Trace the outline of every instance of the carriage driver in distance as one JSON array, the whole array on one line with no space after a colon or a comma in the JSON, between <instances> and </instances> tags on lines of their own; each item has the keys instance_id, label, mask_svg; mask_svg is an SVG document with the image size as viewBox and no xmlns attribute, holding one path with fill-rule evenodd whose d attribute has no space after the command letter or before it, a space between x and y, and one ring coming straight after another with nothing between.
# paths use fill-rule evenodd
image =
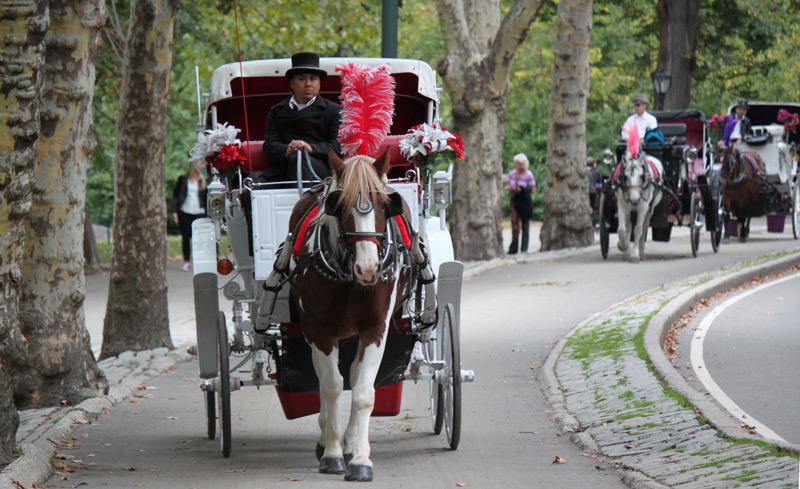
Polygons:
<instances>
[{"instance_id":1,"label":"carriage driver in distance","mask_svg":"<svg viewBox=\"0 0 800 489\"><path fill-rule=\"evenodd\" d=\"M640 140L643 140L647 130L653 130L657 128L658 122L656 118L647 111L648 102L645 94L635 94L632 99L634 107L634 113L630 115L621 127L621 136L622 140L627 141L628 137L628 130L635 122L638 126Z\"/></svg>"},{"instance_id":2,"label":"carriage driver in distance","mask_svg":"<svg viewBox=\"0 0 800 489\"><path fill-rule=\"evenodd\" d=\"M328 74L319 67L319 54L311 52L301 52L291 56L292 67L285 74L294 95L273 106L268 113L263 149L272 164L256 181L297 181L297 169L296 165L297 151L305 150L315 173L321 180L331 175L328 159L329 148L341 155L341 150L338 140L338 131L340 123L340 105L319 96L321 82ZM303 161L302 180L312 180L313 177Z\"/></svg>"}]
</instances>

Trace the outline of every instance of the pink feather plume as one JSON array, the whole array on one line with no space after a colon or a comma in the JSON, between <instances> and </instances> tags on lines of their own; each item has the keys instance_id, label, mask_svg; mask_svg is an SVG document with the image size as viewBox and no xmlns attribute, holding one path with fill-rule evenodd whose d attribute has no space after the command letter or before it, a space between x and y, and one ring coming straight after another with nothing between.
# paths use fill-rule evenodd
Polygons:
<instances>
[{"instance_id":1,"label":"pink feather plume","mask_svg":"<svg viewBox=\"0 0 800 489\"><path fill-rule=\"evenodd\" d=\"M628 133L627 149L633 158L635 158L638 156L639 146L639 135L638 124L635 122L627 129Z\"/></svg>"},{"instance_id":2,"label":"pink feather plume","mask_svg":"<svg viewBox=\"0 0 800 489\"><path fill-rule=\"evenodd\" d=\"M344 154L348 157L360 155L376 156L390 128L394 111L395 80L390 73L390 65L384 64L373 68L353 63L337 66L335 70L343 72L340 100L342 104L341 121L338 136Z\"/></svg>"}]
</instances>

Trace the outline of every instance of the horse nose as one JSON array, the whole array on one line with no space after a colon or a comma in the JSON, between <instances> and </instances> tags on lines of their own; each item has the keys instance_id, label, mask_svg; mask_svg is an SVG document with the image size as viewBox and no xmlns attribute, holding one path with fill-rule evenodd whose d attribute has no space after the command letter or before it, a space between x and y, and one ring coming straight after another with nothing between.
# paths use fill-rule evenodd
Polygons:
<instances>
[{"instance_id":1,"label":"horse nose","mask_svg":"<svg viewBox=\"0 0 800 489\"><path fill-rule=\"evenodd\" d=\"M359 283L363 285L370 285L374 283L376 278L377 270L377 264L360 264L356 263L354 267L356 277Z\"/></svg>"}]
</instances>

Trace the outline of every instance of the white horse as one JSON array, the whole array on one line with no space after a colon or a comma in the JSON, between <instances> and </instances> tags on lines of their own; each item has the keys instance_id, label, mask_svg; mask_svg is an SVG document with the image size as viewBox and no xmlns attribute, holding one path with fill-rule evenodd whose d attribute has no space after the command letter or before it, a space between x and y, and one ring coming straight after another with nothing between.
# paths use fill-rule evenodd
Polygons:
<instances>
[{"instance_id":1,"label":"white horse","mask_svg":"<svg viewBox=\"0 0 800 489\"><path fill-rule=\"evenodd\" d=\"M641 148L632 148L629 140L629 145L615 174L619 223L618 230L618 249L623 252L628 260L632 262L637 262L644 257L645 241L646 235L654 209L661 200L662 196L662 186L663 166L658 159L644 154ZM636 212L636 222L632 222L632 212ZM632 224L633 236L630 242L629 238Z\"/></svg>"}]
</instances>

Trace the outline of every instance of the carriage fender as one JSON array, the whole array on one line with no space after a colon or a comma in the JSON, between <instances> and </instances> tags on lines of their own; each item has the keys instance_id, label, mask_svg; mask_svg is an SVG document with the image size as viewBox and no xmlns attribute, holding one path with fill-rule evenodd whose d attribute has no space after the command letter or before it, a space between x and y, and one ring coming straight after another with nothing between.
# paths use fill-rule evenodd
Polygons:
<instances>
[{"instance_id":1,"label":"carriage fender","mask_svg":"<svg viewBox=\"0 0 800 489\"><path fill-rule=\"evenodd\" d=\"M217 340L217 320L219 308L218 281L216 273L196 273L193 278L196 326L197 344L197 353L199 368L199 376L204 379L214 378L217 374L217 357L218 353Z\"/></svg>"}]
</instances>

